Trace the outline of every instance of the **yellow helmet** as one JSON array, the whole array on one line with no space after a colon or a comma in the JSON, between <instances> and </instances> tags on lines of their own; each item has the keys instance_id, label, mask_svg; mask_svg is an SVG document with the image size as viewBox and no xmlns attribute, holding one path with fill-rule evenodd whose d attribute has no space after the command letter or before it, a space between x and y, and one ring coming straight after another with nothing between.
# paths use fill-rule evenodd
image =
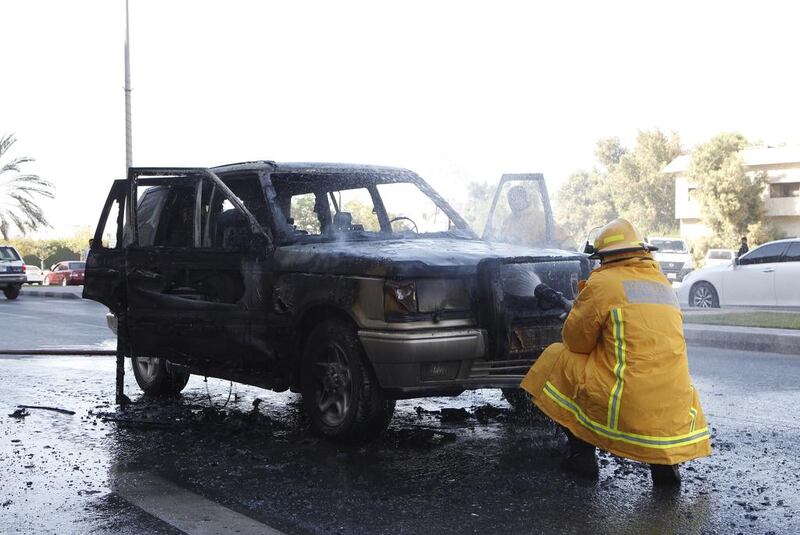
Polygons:
<instances>
[{"instance_id":1,"label":"yellow helmet","mask_svg":"<svg viewBox=\"0 0 800 535\"><path fill-rule=\"evenodd\" d=\"M659 249L647 243L643 239L641 235L631 223L625 219L618 218L608 223L601 228L594 241L593 247L587 252L591 253L591 258L599 258L605 255L618 253L640 251L638 250L651 251Z\"/></svg>"}]
</instances>

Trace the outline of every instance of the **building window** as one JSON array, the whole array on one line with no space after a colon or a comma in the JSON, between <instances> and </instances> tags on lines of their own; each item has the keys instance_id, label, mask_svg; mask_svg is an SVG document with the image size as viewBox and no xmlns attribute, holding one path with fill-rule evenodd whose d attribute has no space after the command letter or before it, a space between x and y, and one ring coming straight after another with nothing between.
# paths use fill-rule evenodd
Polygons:
<instances>
[{"instance_id":1,"label":"building window","mask_svg":"<svg viewBox=\"0 0 800 535\"><path fill-rule=\"evenodd\" d=\"M696 189L698 188L693 187L689 187L688 190L688 201L691 202L695 202L696 200Z\"/></svg>"},{"instance_id":2,"label":"building window","mask_svg":"<svg viewBox=\"0 0 800 535\"><path fill-rule=\"evenodd\" d=\"M800 197L800 182L792 182L790 183L778 183L770 184L770 198Z\"/></svg>"}]
</instances>

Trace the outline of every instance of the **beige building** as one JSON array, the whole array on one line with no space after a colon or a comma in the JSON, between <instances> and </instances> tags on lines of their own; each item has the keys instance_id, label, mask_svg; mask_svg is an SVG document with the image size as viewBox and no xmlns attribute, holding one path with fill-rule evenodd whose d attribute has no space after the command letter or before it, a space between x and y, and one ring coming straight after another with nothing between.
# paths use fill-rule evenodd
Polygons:
<instances>
[{"instance_id":1,"label":"beige building","mask_svg":"<svg viewBox=\"0 0 800 535\"><path fill-rule=\"evenodd\" d=\"M767 219L782 231L789 237L800 237L800 147L779 147L777 148L758 148L741 150L740 154L748 171L766 171L769 183L763 194ZM680 232L682 237L691 240L703 235L710 235L710 231L700 220L700 207L694 199L694 185L687 180L686 174L690 161L690 155L683 155L675 159L664 169L665 173L674 176L676 186L675 197L675 216L680 222Z\"/></svg>"}]
</instances>

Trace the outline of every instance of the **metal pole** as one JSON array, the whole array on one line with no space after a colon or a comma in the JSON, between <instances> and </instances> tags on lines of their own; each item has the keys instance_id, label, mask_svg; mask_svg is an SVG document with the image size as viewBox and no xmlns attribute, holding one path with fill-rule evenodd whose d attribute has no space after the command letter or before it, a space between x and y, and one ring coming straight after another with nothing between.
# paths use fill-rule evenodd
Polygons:
<instances>
[{"instance_id":1,"label":"metal pole","mask_svg":"<svg viewBox=\"0 0 800 535\"><path fill-rule=\"evenodd\" d=\"M0 349L0 355L29 356L115 356L118 352L114 350L84 349L76 348L53 348L51 349Z\"/></svg>"},{"instance_id":2,"label":"metal pole","mask_svg":"<svg viewBox=\"0 0 800 535\"><path fill-rule=\"evenodd\" d=\"M125 177L127 177L128 170L132 165L132 132L131 109L131 98L130 71L130 57L129 34L129 17L128 0L125 0L125 31L124 54L125 78L124 93L125 91L125 123L126 145L126 162Z\"/></svg>"},{"instance_id":3,"label":"metal pole","mask_svg":"<svg viewBox=\"0 0 800 535\"><path fill-rule=\"evenodd\" d=\"M129 1L125 0L125 31L124 54L125 80L124 90L125 96L125 123L126 145L126 165L123 177L127 178L129 170L132 166L132 130L131 107L130 64L129 13ZM115 400L118 405L125 406L129 401L124 392L124 362L125 360L120 341L120 335L118 334L117 339L116 362L116 379Z\"/></svg>"}]
</instances>

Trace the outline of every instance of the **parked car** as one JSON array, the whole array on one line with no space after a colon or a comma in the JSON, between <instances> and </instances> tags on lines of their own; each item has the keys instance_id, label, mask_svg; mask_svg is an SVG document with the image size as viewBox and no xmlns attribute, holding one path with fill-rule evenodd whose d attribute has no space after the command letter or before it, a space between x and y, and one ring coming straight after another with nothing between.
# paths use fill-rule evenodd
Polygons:
<instances>
[{"instance_id":1,"label":"parked car","mask_svg":"<svg viewBox=\"0 0 800 535\"><path fill-rule=\"evenodd\" d=\"M695 271L685 278L682 287L677 290L679 300L682 305L703 308L726 306L767 306L800 307L800 239L786 239L767 243L755 248L729 264L706 267Z\"/></svg>"},{"instance_id":2,"label":"parked car","mask_svg":"<svg viewBox=\"0 0 800 535\"><path fill-rule=\"evenodd\" d=\"M26 283L26 267L21 256L14 247L6 245L0 245L0 288L7 299L12 300L17 298L20 292L22 284Z\"/></svg>"},{"instance_id":3,"label":"parked car","mask_svg":"<svg viewBox=\"0 0 800 535\"><path fill-rule=\"evenodd\" d=\"M206 169L131 169L127 179L114 182L102 212L88 260L83 296L110 307L109 325L118 332L120 349L133 359L134 378L145 393L164 395L179 393L192 373L232 380L274 390L301 392L312 427L323 436L364 439L381 432L389 423L396 399L459 394L467 389L505 388L513 404L521 399L517 385L545 346L559 339L564 316L558 300L575 298L578 280L589 276L586 254L482 241L461 216L417 174L404 169L356 165L257 162ZM546 238L553 238L552 214L547 210ZM545 284L562 295L537 292Z\"/></svg>"},{"instance_id":4,"label":"parked car","mask_svg":"<svg viewBox=\"0 0 800 535\"><path fill-rule=\"evenodd\" d=\"M704 267L708 267L718 265L729 265L734 259L736 255L736 251L729 249L708 249L704 262Z\"/></svg>"},{"instance_id":5,"label":"parked car","mask_svg":"<svg viewBox=\"0 0 800 535\"><path fill-rule=\"evenodd\" d=\"M659 237L650 237L647 242L659 248L653 254L655 259L659 264L661 270L670 281L682 281L688 273L694 269L694 262L692 256L692 251L687 245L685 241L679 238Z\"/></svg>"},{"instance_id":6,"label":"parked car","mask_svg":"<svg viewBox=\"0 0 800 535\"><path fill-rule=\"evenodd\" d=\"M37 266L33 265L26 265L26 270L27 284L34 284L41 285L44 281L45 275L43 271Z\"/></svg>"},{"instance_id":7,"label":"parked car","mask_svg":"<svg viewBox=\"0 0 800 535\"><path fill-rule=\"evenodd\" d=\"M52 266L49 273L45 276L44 285L59 285L63 286L72 285L84 285L84 280L85 262L81 261L63 261Z\"/></svg>"}]
</instances>

